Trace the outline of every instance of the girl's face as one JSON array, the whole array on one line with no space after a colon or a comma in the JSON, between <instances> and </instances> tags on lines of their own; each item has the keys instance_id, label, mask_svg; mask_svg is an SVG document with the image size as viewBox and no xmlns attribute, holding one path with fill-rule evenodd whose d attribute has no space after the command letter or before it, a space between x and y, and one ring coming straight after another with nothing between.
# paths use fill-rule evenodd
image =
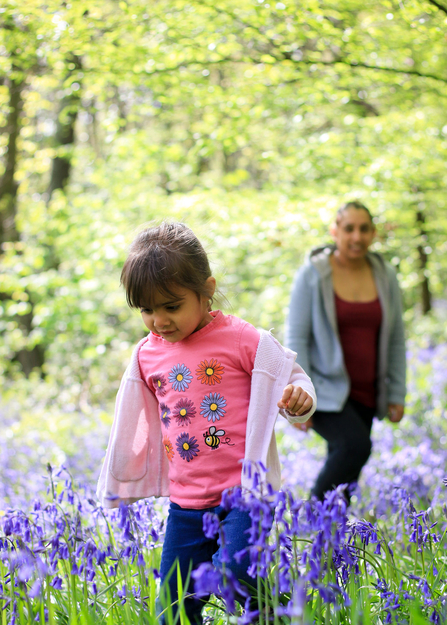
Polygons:
<instances>
[{"instance_id":1,"label":"girl's face","mask_svg":"<svg viewBox=\"0 0 447 625\"><path fill-rule=\"evenodd\" d=\"M375 236L375 228L367 212L362 209L348 208L342 212L338 222L332 226L331 233L336 245L339 254L345 258L351 260L359 259L365 256Z\"/></svg>"},{"instance_id":2,"label":"girl's face","mask_svg":"<svg viewBox=\"0 0 447 625\"><path fill-rule=\"evenodd\" d=\"M140 308L143 321L147 328L171 343L175 343L184 339L205 326L213 319L208 310L209 302L208 297L200 296L192 290L181 287L177 287L173 289L176 297L170 297L160 293L156 297L152 308ZM213 296L215 289L215 279L211 276L207 281L209 297Z\"/></svg>"}]
</instances>

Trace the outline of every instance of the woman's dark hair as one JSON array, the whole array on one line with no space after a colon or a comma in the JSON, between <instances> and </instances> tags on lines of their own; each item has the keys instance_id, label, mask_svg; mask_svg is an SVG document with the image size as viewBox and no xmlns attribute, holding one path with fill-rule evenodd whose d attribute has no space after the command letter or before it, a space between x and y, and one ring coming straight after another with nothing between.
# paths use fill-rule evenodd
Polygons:
<instances>
[{"instance_id":1,"label":"woman's dark hair","mask_svg":"<svg viewBox=\"0 0 447 625\"><path fill-rule=\"evenodd\" d=\"M125 287L127 304L132 308L151 307L158 293L168 297L177 297L173 289L177 286L192 290L199 296L203 295L212 301L205 284L211 273L207 255L200 242L194 234L186 225L177 222L171 223L162 222L159 226L148 228L139 233L131 245L128 256L123 267L121 275L121 284Z\"/></svg>"},{"instance_id":2,"label":"woman's dark hair","mask_svg":"<svg viewBox=\"0 0 447 625\"><path fill-rule=\"evenodd\" d=\"M336 213L335 222L338 224L343 213L348 209L353 208L359 210L365 210L368 215L370 219L372 224L374 225L373 217L369 209L363 204L359 201L355 200L354 201L350 201L346 203L339 207Z\"/></svg>"}]
</instances>

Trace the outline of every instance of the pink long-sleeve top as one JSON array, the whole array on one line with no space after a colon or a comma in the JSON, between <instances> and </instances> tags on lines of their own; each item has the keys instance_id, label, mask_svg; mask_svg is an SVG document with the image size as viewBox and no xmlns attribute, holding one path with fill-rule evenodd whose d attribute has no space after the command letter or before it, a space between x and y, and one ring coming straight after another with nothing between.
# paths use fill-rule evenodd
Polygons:
<instances>
[{"instance_id":1,"label":"pink long-sleeve top","mask_svg":"<svg viewBox=\"0 0 447 625\"><path fill-rule=\"evenodd\" d=\"M160 407L157 397L142 377L139 361L139 354L149 340L150 336L141 340L135 348L122 380L116 401L115 416L105 457L98 481L97 492L98 499L107 508L116 508L122 502L129 504L139 499L154 496L171 496L171 483L169 477L169 462L166 448L163 444L163 434ZM261 483L267 482L275 489L280 488L280 466L274 431L274 427L278 412L277 403L285 386L290 383L300 386L312 396L314 401L311 411L302 416L292 416L282 410L278 411L292 423L304 422L312 415L316 408L315 390L310 379L295 361L296 354L280 345L269 332L261 330L251 377L250 396L246 425L244 458L240 482L244 490L252 488L253 467L261 464L266 467L268 473L259 472Z\"/></svg>"},{"instance_id":2,"label":"pink long-sleeve top","mask_svg":"<svg viewBox=\"0 0 447 625\"><path fill-rule=\"evenodd\" d=\"M240 484L242 463L245 453L245 441L248 409L250 400L251 377L260 335L252 325L236 317L218 311L212 313L214 320L180 342L170 343L152 332L139 353L139 362L142 378L158 399L163 445L169 464L170 500L183 507L194 508L205 508L215 506L220 503L223 490Z\"/></svg>"}]
</instances>

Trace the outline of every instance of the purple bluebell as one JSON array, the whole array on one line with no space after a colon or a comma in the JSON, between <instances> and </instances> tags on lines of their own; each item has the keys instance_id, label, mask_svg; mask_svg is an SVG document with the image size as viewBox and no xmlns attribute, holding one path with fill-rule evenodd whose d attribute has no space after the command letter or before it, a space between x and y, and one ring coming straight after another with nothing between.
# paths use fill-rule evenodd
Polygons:
<instances>
[{"instance_id":1,"label":"purple bluebell","mask_svg":"<svg viewBox=\"0 0 447 625\"><path fill-rule=\"evenodd\" d=\"M219 594L219 586L221 582L221 575L211 563L201 563L191 575L194 580L195 584L194 586L197 596L202 597L207 596L210 594Z\"/></svg>"},{"instance_id":2,"label":"purple bluebell","mask_svg":"<svg viewBox=\"0 0 447 625\"><path fill-rule=\"evenodd\" d=\"M28 592L28 596L32 599L34 599L40 596L41 595L42 583L40 579L39 578L34 581L34 582L32 586Z\"/></svg>"},{"instance_id":3,"label":"purple bluebell","mask_svg":"<svg viewBox=\"0 0 447 625\"><path fill-rule=\"evenodd\" d=\"M203 516L203 529L204 533L207 538L214 538L218 535L220 527L220 523L218 515L214 513L210 512L206 512Z\"/></svg>"}]
</instances>

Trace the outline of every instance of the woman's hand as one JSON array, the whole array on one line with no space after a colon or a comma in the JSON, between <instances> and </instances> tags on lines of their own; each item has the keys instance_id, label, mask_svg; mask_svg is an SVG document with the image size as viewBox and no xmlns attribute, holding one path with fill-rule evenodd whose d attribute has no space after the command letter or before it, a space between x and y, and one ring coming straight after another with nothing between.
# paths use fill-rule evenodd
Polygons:
<instances>
[{"instance_id":1,"label":"woman's hand","mask_svg":"<svg viewBox=\"0 0 447 625\"><path fill-rule=\"evenodd\" d=\"M301 431L306 432L313 427L313 421L311 416L306 422L302 423L296 423L292 424L295 428L300 430Z\"/></svg>"},{"instance_id":2,"label":"woman's hand","mask_svg":"<svg viewBox=\"0 0 447 625\"><path fill-rule=\"evenodd\" d=\"M388 417L391 422L396 423L400 422L404 414L404 406L399 404L388 404Z\"/></svg>"},{"instance_id":3,"label":"woman's hand","mask_svg":"<svg viewBox=\"0 0 447 625\"><path fill-rule=\"evenodd\" d=\"M284 409L293 416L300 416L304 415L311 410L313 403L313 398L305 391L301 387L290 384L285 387L281 398L277 405L280 408Z\"/></svg>"}]
</instances>

